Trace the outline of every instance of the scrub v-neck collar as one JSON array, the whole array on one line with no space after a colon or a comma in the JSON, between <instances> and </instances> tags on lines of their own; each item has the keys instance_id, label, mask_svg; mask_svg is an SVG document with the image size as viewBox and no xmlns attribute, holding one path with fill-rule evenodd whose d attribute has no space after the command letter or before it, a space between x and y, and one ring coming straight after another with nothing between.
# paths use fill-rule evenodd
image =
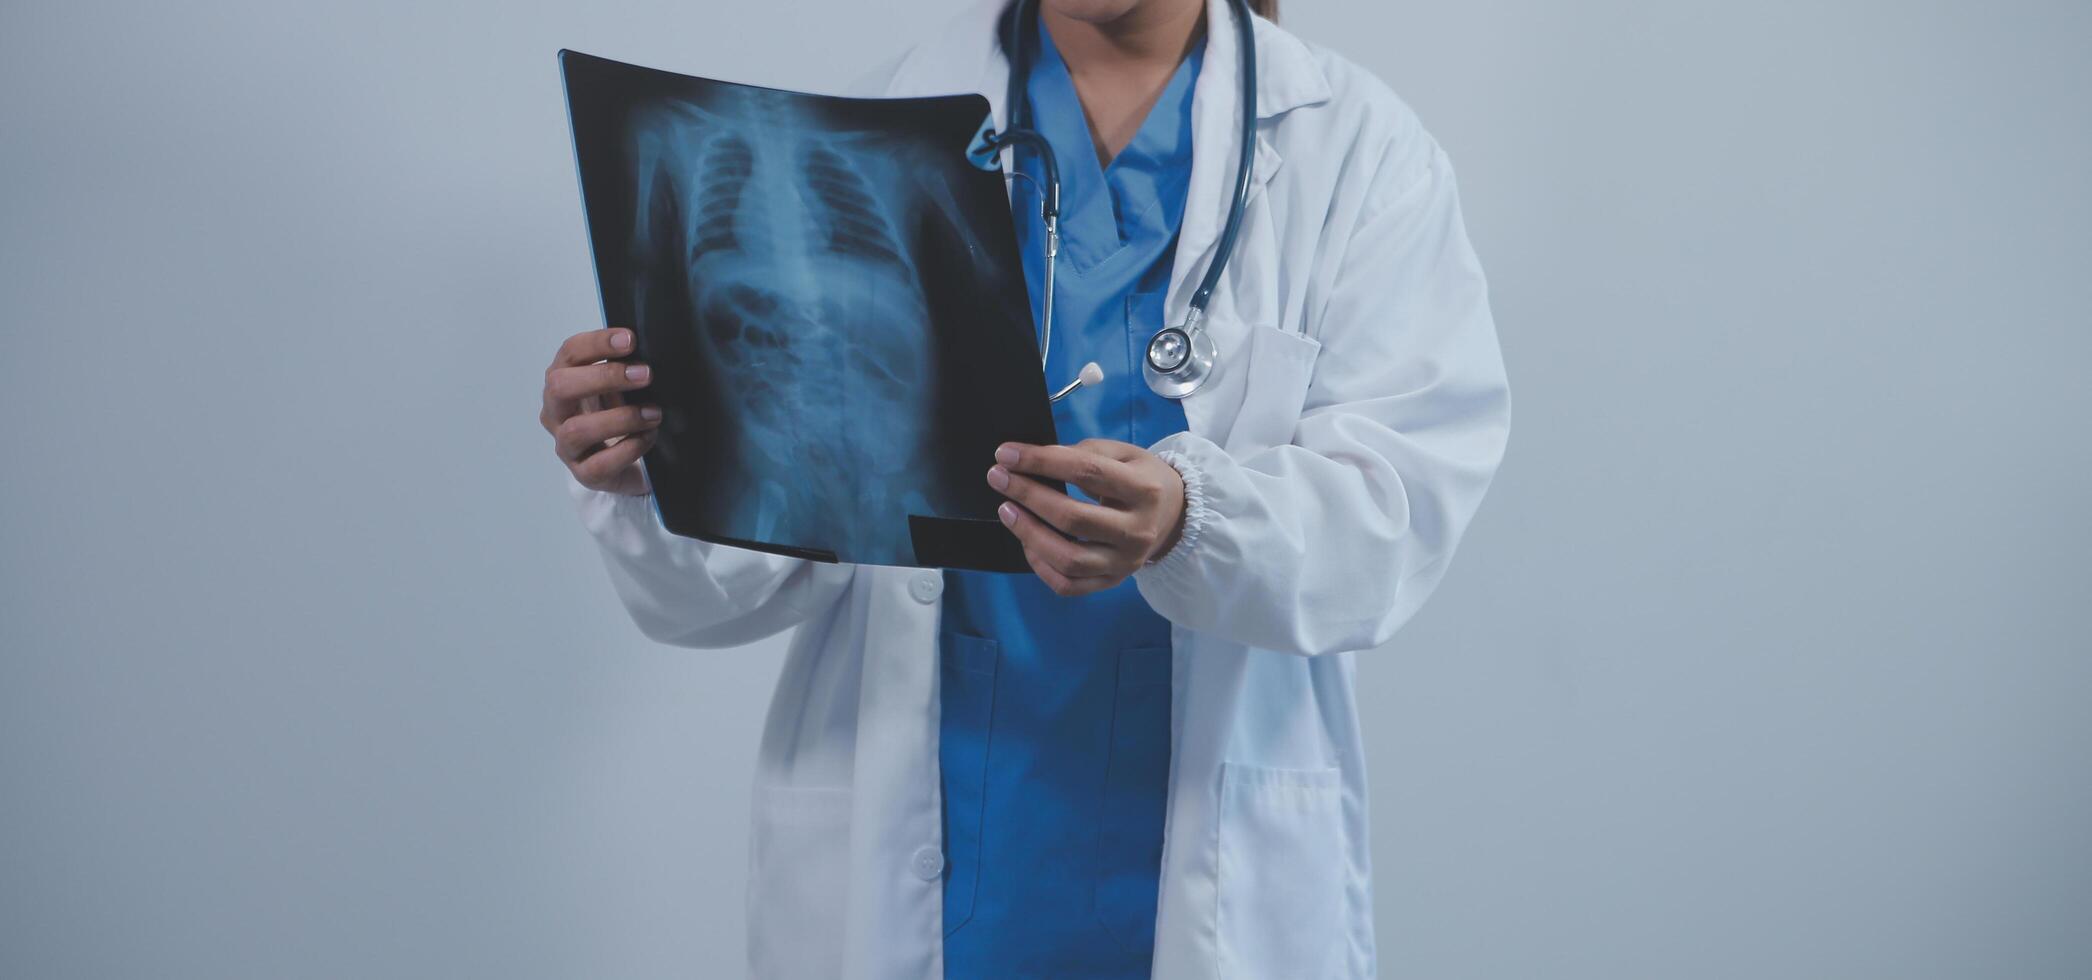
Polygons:
<instances>
[{"instance_id":1,"label":"scrub v-neck collar","mask_svg":"<svg viewBox=\"0 0 2092 980\"><path fill-rule=\"evenodd\" d=\"M1035 125L1056 150L1062 185L1063 254L1079 276L1115 256L1136 238L1151 234L1167 237L1178 231L1184 207L1184 189L1189 180L1192 146L1190 99L1205 45L1193 43L1127 145L1107 165L1101 164L1072 76L1042 21L1034 33L1039 50L1026 92ZM1139 213L1127 214L1129 201L1146 203Z\"/></svg>"}]
</instances>

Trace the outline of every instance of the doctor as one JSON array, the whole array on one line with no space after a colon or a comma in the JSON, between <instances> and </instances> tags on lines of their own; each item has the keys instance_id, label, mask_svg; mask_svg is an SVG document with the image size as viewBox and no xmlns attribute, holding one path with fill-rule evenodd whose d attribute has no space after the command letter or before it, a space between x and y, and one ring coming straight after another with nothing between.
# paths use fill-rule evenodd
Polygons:
<instances>
[{"instance_id":1,"label":"doctor","mask_svg":"<svg viewBox=\"0 0 2092 980\"><path fill-rule=\"evenodd\" d=\"M1242 143L1240 0L988 0L919 45L865 92L895 96L983 92L1002 127L1027 118L1055 150L1063 184L1063 238L1050 383L1096 359L1106 375L1054 407L1067 446L1004 445L982 468L1036 574L1007 575L813 563L676 538L656 523L639 460L659 417L615 400L649 381L624 328L571 336L546 374L543 416L617 591L646 635L682 647L733 647L797 626L764 731L754 796L748 889L751 975L762 978L1089 977L1360 978L1375 975L1365 770L1352 682L1353 652L1386 644L1437 585L1504 452L1510 405L1481 270L1466 238L1447 157L1394 95L1362 70L1275 27L1270 1L1256 7L1253 167L1240 232L1202 321L1221 358L1213 378L1180 401L1153 392L1139 362L1154 331L1183 321L1204 272L1216 261ZM1012 195L1028 271L1038 270L1037 193L1021 181ZM1020 146L1004 166L1031 173L1040 161Z\"/></svg>"}]
</instances>

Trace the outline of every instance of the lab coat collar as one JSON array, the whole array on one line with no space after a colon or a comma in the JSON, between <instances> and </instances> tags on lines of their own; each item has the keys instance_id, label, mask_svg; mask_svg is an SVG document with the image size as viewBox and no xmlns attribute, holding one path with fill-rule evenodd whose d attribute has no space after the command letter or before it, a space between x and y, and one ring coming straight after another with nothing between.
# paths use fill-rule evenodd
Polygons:
<instances>
[{"instance_id":1,"label":"lab coat collar","mask_svg":"<svg viewBox=\"0 0 2092 980\"><path fill-rule=\"evenodd\" d=\"M998 128L1005 122L1005 99L1009 66L998 37L998 25L1010 0L982 0L955 17L911 53L898 68L890 86L889 95L926 95L973 91L988 97ZM1255 21L1259 60L1258 119L1269 120L1292 110L1325 102L1332 96L1328 80L1305 43L1260 16ZM1237 41L1228 0L1207 0L1206 48L1198 91L1214 90L1225 94L1217 108L1232 116L1238 86Z\"/></svg>"}]
</instances>

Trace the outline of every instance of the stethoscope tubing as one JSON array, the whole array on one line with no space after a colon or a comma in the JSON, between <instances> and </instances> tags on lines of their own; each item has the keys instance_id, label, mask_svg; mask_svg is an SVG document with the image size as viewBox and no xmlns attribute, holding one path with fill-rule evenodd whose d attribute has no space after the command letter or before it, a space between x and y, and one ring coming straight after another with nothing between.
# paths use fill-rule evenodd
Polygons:
<instances>
[{"instance_id":1,"label":"stethoscope tubing","mask_svg":"<svg viewBox=\"0 0 2092 980\"><path fill-rule=\"evenodd\" d=\"M1240 51L1242 129L1235 185L1214 258L1190 300L1183 324L1160 328L1149 342L1142 371L1152 389L1167 398L1182 399L1210 379L1218 365L1217 350L1202 326L1205 311L1236 245L1250 193L1254 163L1257 114L1257 67L1253 20L1245 0L1230 0ZM1060 180L1056 155L1046 138L1030 125L1023 89L1030 72L1030 50L1025 44L1025 26L1036 21L1037 0L1015 0L1003 40L1012 65L1005 102L1010 123L1001 133L987 134L987 145L994 153L1022 142L1037 151L1044 179L1030 178L1041 187L1041 217L1046 236L1040 348L1041 368L1045 368L1051 349L1054 274L1059 250ZM1086 384L1101 380L1101 370L1091 361L1073 382L1049 396L1055 402Z\"/></svg>"}]
</instances>

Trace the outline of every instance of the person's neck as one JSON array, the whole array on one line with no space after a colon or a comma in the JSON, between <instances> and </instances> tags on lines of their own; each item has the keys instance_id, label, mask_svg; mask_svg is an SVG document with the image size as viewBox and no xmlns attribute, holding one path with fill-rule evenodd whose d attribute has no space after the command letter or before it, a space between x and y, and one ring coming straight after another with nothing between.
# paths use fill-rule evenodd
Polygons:
<instances>
[{"instance_id":1,"label":"person's neck","mask_svg":"<svg viewBox=\"0 0 2092 980\"><path fill-rule=\"evenodd\" d=\"M1205 9L1203 0L1144 0L1119 18L1103 22L1082 21L1041 8L1041 18L1073 81L1100 166L1107 165L1131 141L1140 124L1200 34Z\"/></svg>"},{"instance_id":2,"label":"person's neck","mask_svg":"<svg viewBox=\"0 0 2092 980\"><path fill-rule=\"evenodd\" d=\"M1042 5L1040 17L1071 74L1077 76L1144 74L1156 71L1172 72L1185 56L1201 25L1205 10L1204 0L1143 0L1117 19L1103 22L1086 21L1060 14Z\"/></svg>"}]
</instances>

